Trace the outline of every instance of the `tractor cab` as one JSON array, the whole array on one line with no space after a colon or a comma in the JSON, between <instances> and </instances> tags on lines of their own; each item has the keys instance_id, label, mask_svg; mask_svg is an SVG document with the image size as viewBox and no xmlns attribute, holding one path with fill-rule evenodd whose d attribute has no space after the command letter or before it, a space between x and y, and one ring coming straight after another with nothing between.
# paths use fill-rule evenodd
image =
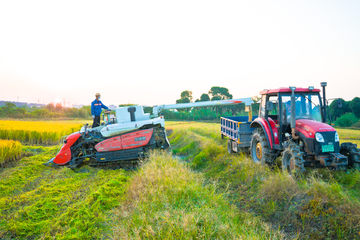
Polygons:
<instances>
[{"instance_id":1,"label":"tractor cab","mask_svg":"<svg viewBox=\"0 0 360 240\"><path fill-rule=\"evenodd\" d=\"M280 145L276 148L281 148L280 144L286 139L286 134L291 134L291 102L292 92L290 88L282 88L278 89L260 91L261 96L262 94L259 112L259 118L264 120L265 125L274 125L277 133L275 134L276 142L274 138L274 143ZM294 92L295 108L295 121L299 119L305 119L318 122L325 122L322 112L323 108L320 95L320 90L311 88L296 88Z\"/></svg>"}]
</instances>

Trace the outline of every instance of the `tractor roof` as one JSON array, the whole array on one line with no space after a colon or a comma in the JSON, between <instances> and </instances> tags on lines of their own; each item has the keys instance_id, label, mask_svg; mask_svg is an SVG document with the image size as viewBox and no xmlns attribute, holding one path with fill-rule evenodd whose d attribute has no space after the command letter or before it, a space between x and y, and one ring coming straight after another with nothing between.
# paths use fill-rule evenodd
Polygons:
<instances>
[{"instance_id":1,"label":"tractor roof","mask_svg":"<svg viewBox=\"0 0 360 240\"><path fill-rule=\"evenodd\" d=\"M291 93L291 89L288 87L282 87L282 88L266 90L260 91L260 94L263 95L274 93ZM320 92L320 89L315 89L309 90L309 88L297 88L296 87L295 92Z\"/></svg>"}]
</instances>

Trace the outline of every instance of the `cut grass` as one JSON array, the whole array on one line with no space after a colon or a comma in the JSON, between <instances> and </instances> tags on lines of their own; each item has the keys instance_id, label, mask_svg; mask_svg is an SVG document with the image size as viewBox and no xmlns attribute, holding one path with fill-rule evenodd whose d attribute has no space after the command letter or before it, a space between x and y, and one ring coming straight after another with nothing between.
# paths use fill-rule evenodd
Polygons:
<instances>
[{"instance_id":1,"label":"cut grass","mask_svg":"<svg viewBox=\"0 0 360 240\"><path fill-rule=\"evenodd\" d=\"M55 155L56 147L36 147L40 154L21 159L16 166L3 170L0 174L0 239L12 238L21 239L25 238L38 239L42 238L71 239L86 239L101 238L103 232L108 228L106 211L119 205L123 200L124 194L127 190L129 174L123 170L103 170L87 167L73 171L66 167L58 168L49 168L41 164Z\"/></svg>"}]
</instances>

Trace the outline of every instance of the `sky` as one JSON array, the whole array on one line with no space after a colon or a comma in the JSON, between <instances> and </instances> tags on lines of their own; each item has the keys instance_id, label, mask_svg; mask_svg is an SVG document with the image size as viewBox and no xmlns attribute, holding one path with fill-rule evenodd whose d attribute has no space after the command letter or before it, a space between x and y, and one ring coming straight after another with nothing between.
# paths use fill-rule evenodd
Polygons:
<instances>
[{"instance_id":1,"label":"sky","mask_svg":"<svg viewBox=\"0 0 360 240\"><path fill-rule=\"evenodd\" d=\"M210 1L169 1L16 1L0 0L0 100L41 103L61 101L67 104L90 104L97 92L101 93L101 100L105 105L131 103L145 105L174 104L184 90L192 90L194 100L214 86L227 87L234 98L243 98L258 95L260 90L292 86L304 87L313 86L320 89L320 82L328 82L327 97L349 100L360 95L360 0L338 1L330 0L274 1Z\"/></svg>"}]
</instances>

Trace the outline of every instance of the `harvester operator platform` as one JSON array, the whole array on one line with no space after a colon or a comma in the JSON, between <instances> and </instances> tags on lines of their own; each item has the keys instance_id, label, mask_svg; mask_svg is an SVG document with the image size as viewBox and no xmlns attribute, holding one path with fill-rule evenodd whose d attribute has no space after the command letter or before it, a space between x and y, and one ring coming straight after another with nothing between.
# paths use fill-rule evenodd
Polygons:
<instances>
[{"instance_id":1,"label":"harvester operator platform","mask_svg":"<svg viewBox=\"0 0 360 240\"><path fill-rule=\"evenodd\" d=\"M96 127L100 125L100 115L102 111L102 108L107 109L109 108L103 104L100 100L100 93L96 93L95 95L96 99L91 103L91 112L93 120L93 123L92 128Z\"/></svg>"}]
</instances>

